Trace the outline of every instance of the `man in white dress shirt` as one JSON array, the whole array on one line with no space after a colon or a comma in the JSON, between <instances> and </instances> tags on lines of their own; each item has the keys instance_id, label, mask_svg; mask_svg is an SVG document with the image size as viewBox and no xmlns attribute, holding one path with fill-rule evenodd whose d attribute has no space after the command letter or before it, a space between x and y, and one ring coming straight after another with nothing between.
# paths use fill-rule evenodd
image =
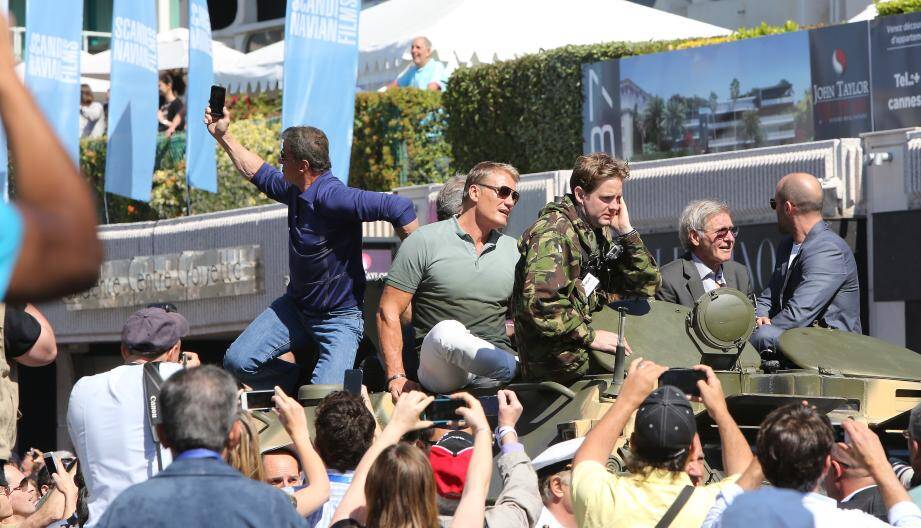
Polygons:
<instances>
[{"instance_id":1,"label":"man in white dress shirt","mask_svg":"<svg viewBox=\"0 0 921 528\"><path fill-rule=\"evenodd\" d=\"M157 369L162 381L183 368L179 363L182 355L186 354L187 366L199 365L197 354L181 351L181 339L190 329L183 315L160 308L145 308L130 315L122 329L121 352L125 364L106 372L81 378L75 385L70 397L67 415L67 424L88 492L89 519L86 526L94 526L115 497L129 486L145 481L171 462L170 450L160 449L151 431L144 394L144 364L158 362Z\"/></svg>"}]
</instances>

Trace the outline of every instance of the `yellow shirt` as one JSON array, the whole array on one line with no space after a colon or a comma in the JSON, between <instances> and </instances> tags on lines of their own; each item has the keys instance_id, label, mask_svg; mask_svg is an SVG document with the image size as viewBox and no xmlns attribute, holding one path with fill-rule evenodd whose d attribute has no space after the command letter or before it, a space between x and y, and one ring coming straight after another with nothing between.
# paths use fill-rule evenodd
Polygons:
<instances>
[{"instance_id":1,"label":"yellow shirt","mask_svg":"<svg viewBox=\"0 0 921 528\"><path fill-rule=\"evenodd\" d=\"M686 473L674 473L663 470L654 470L648 475L632 475L620 476L612 474L602 465L596 462L584 461L574 468L572 476L572 495L575 517L580 528L595 527L654 527L672 504L684 487L692 483ZM671 524L669 528L700 527L723 485L734 482L739 476L732 476L718 483L696 488L688 501Z\"/></svg>"}]
</instances>

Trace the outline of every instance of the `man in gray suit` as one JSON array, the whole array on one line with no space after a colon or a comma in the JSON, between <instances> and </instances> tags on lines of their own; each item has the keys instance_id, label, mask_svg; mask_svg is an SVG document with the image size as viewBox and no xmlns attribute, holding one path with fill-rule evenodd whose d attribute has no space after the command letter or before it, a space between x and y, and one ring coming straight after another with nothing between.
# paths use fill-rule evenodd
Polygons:
<instances>
[{"instance_id":1,"label":"man in gray suit","mask_svg":"<svg viewBox=\"0 0 921 528\"><path fill-rule=\"evenodd\" d=\"M738 229L733 223L728 205L714 200L698 200L690 203L682 213L679 222L679 239L687 254L667 264L660 269L662 283L656 294L657 299L680 304L692 308L696 300L705 293L719 287L728 287L737 289L749 296L753 296L747 268L731 259Z\"/></svg>"},{"instance_id":2,"label":"man in gray suit","mask_svg":"<svg viewBox=\"0 0 921 528\"><path fill-rule=\"evenodd\" d=\"M758 351L778 350L780 336L784 330L814 325L857 333L861 333L859 284L856 263L851 250L843 239L831 231L821 215L822 193L821 185L815 177L806 173L793 173L785 176L778 182L771 205L776 211L779 229L792 236L779 246L777 263L768 287L763 290L756 303L757 328L749 340Z\"/></svg>"}]
</instances>

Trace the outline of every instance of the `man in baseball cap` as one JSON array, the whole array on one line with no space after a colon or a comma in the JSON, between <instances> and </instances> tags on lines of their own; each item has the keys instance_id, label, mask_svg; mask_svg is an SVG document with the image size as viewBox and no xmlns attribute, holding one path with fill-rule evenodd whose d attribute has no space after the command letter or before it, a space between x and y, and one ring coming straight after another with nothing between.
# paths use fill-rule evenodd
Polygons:
<instances>
[{"instance_id":1,"label":"man in baseball cap","mask_svg":"<svg viewBox=\"0 0 921 528\"><path fill-rule=\"evenodd\" d=\"M145 481L171 462L169 450L159 450L150 426L145 395L145 375L154 383L159 376L160 383L182 368L181 360L189 367L200 364L197 354L181 351L181 339L189 333L189 324L183 316L168 305L164 307L150 307L139 310L127 318L121 333L121 354L125 363L109 371L79 379L72 390L67 413L68 427L88 492L89 527L98 522L109 503L122 491L133 484ZM155 365L144 372L147 362Z\"/></svg>"},{"instance_id":2,"label":"man in baseball cap","mask_svg":"<svg viewBox=\"0 0 921 528\"><path fill-rule=\"evenodd\" d=\"M706 373L706 380L697 381L701 401L720 432L724 470L731 476L724 481L706 486L694 487L686 469L699 458L702 450L697 432L695 416L687 395L674 386L657 387L659 376L669 368L638 358L631 363L628 374L614 404L588 434L574 456L572 475L572 499L574 513L580 527L623 526L654 526L661 521L673 528L700 526L722 487L735 480L750 463L752 456L746 440L729 413L719 380L710 367L698 365L693 368ZM627 461L630 474L623 476L610 474L605 466L630 418L635 413L634 429L629 441L631 454Z\"/></svg>"}]
</instances>

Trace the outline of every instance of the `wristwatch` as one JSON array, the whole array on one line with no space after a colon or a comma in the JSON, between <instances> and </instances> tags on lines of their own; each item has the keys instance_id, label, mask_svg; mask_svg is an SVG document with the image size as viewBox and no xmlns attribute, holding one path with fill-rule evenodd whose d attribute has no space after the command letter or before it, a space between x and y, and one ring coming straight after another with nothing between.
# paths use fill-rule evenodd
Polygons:
<instances>
[{"instance_id":1,"label":"wristwatch","mask_svg":"<svg viewBox=\"0 0 921 528\"><path fill-rule=\"evenodd\" d=\"M386 387L389 391L389 387L392 382L397 379L404 378L404 379L408 379L405 373L396 374L386 379Z\"/></svg>"}]
</instances>

